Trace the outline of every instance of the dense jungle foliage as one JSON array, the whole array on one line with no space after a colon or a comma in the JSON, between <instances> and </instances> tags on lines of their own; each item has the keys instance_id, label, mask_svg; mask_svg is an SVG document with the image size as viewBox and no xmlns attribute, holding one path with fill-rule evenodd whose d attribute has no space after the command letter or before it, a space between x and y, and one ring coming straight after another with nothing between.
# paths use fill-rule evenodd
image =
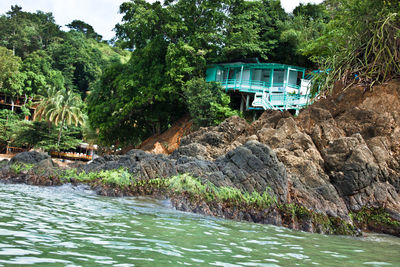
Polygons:
<instances>
[{"instance_id":1,"label":"dense jungle foliage","mask_svg":"<svg viewBox=\"0 0 400 267\"><path fill-rule=\"evenodd\" d=\"M400 70L400 3L396 0L326 0L321 4L301 4L288 15L282 8L279 0L257 0L253 1L237 0L167 0L160 2L149 3L143 0L130 0L120 6L122 21L115 26L116 37L111 41L104 41L91 25L77 19L67 25L70 31L62 31L51 13L38 12L34 13L24 12L19 6L12 6L10 11L0 17L0 93L11 101L12 111L3 111L0 115L0 141L3 146L9 145L58 149L72 147L84 137L92 142L116 148L139 143L151 135L166 130L177 118L189 112L198 126L212 125L235 113L229 105L229 99L216 84L207 84L203 81L206 65L220 62L229 62L257 57L262 62L285 63L323 70L316 80L319 88L328 92L334 81L341 80L348 85L355 83L371 84L398 77ZM29 115L37 121L23 121ZM37 107L38 115L34 116L32 107ZM16 100L21 104L14 110ZM68 116L60 115L68 110Z\"/></svg>"},{"instance_id":2,"label":"dense jungle foliage","mask_svg":"<svg viewBox=\"0 0 400 267\"><path fill-rule=\"evenodd\" d=\"M94 83L99 80L107 67L117 62L127 62L130 56L130 52L116 47L110 46L107 41L102 41L101 36L95 32L92 26L76 19L66 26L70 28L69 32L62 31L60 26L56 24L52 14L39 11L35 13L25 12L18 6L12 6L10 11L0 17L0 100L2 107L0 114L0 150L4 153L6 146L30 148L34 147L49 150L59 150L73 148L82 141L83 133L90 131L89 127L82 127L86 112L85 100ZM24 119L28 117L35 118L35 121ZM34 108L41 114L34 114Z\"/></svg>"}]
</instances>

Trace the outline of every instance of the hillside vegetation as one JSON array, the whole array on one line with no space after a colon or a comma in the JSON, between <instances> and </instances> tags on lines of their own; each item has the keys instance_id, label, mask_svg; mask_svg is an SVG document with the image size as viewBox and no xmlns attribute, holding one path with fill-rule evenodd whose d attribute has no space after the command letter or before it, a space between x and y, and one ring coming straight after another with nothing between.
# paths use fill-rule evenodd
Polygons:
<instances>
[{"instance_id":1,"label":"hillside vegetation","mask_svg":"<svg viewBox=\"0 0 400 267\"><path fill-rule=\"evenodd\" d=\"M10 11L0 17L0 96L3 109L0 112L0 149L3 153L8 146L30 148L34 147L49 150L56 150L74 148L82 141L83 135L89 135L91 130L86 119L87 106L84 101L88 94L103 75L106 68L112 64L128 62L131 53L120 48L111 46L98 35L91 26L82 21L75 20L66 26L70 27L68 32L62 31L60 26L56 24L52 14L39 11L35 13L25 12L18 6L12 6ZM25 121L25 117L35 118L37 121ZM34 114L35 107L40 114Z\"/></svg>"},{"instance_id":2,"label":"hillside vegetation","mask_svg":"<svg viewBox=\"0 0 400 267\"><path fill-rule=\"evenodd\" d=\"M79 20L71 21L68 32L60 30L51 13L38 12L32 13L22 11L20 7L14 5L10 11L0 17L0 92L7 96L13 108L1 112L0 141L3 147L8 145L52 149L65 149L75 146L81 139L113 149L138 145L150 136L161 133L171 127L176 120L188 113L193 117L194 127L214 125L237 113L233 109L235 104L224 94L218 84L206 84L204 80L206 66L213 63L235 61L256 57L262 62L288 63L322 71L315 78L314 93L330 94L335 81L343 81L345 89L353 84L361 84L369 88L377 83L385 82L398 77L400 72L399 58L400 44L400 3L395 0L327 0L320 4L301 4L290 14L285 13L279 0L234 1L190 0L167 1L150 3L143 0L134 0L123 3L120 7L122 21L115 26L116 36L111 42L104 41L91 25ZM62 92L72 92L81 98L73 103L83 114L82 124L73 125L67 121L57 123L53 120L56 113L49 110L40 117L44 122L22 122L25 116L32 115L35 106L45 102L57 103L57 110L62 110L60 92L57 99L52 99L49 88ZM13 110L17 101L19 108Z\"/></svg>"}]
</instances>

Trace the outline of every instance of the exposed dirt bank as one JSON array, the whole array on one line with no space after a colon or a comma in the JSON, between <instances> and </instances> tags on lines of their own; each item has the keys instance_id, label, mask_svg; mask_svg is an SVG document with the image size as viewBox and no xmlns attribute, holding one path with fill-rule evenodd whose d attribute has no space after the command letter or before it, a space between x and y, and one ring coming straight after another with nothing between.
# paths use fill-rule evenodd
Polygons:
<instances>
[{"instance_id":1,"label":"exposed dirt bank","mask_svg":"<svg viewBox=\"0 0 400 267\"><path fill-rule=\"evenodd\" d=\"M182 137L188 134L192 126L191 118L187 115L177 121L166 131L160 134L155 135L150 137L141 143L137 148L144 151L156 154L166 154L166 155L170 154L179 147ZM135 147L129 147L124 149L123 149L121 154L124 154Z\"/></svg>"}]
</instances>

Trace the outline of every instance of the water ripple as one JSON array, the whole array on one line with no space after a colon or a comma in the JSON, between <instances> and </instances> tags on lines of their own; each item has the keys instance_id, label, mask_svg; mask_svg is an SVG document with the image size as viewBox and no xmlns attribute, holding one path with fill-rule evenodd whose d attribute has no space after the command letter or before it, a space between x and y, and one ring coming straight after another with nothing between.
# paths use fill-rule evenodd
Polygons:
<instances>
[{"instance_id":1,"label":"water ripple","mask_svg":"<svg viewBox=\"0 0 400 267\"><path fill-rule=\"evenodd\" d=\"M173 266L182 265L205 266L308 266L312 265L331 266L383 266L387 265L400 266L398 254L400 247L399 239L381 235L371 235L366 238L357 238L325 236L293 231L280 227L237 222L176 211L172 209L170 201L162 201L146 198L109 198L96 195L86 187L65 186L48 188L23 185L0 185L0 265L13 265L29 264L33 265L80 266L102 265L125 266Z\"/></svg>"}]
</instances>

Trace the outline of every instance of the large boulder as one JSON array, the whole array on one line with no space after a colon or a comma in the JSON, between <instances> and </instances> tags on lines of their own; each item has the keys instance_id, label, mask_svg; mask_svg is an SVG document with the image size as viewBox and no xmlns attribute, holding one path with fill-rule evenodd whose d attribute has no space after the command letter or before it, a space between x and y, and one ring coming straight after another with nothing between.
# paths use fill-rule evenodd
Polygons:
<instances>
[{"instance_id":1,"label":"large boulder","mask_svg":"<svg viewBox=\"0 0 400 267\"><path fill-rule=\"evenodd\" d=\"M277 197L281 202L285 202L287 197L287 184L288 182L285 167L278 159L274 151L269 147L255 140L252 140L229 151L215 160L204 160L202 154L198 155L194 149L190 155L173 155L177 157L176 166L177 173L188 173L204 181L210 181L218 186L226 186L235 187L248 192L257 191L261 193L268 189L271 189L271 193ZM190 145L184 146L186 150Z\"/></svg>"},{"instance_id":2,"label":"large boulder","mask_svg":"<svg viewBox=\"0 0 400 267\"><path fill-rule=\"evenodd\" d=\"M175 160L181 157L194 157L203 160L214 160L230 151L238 146L242 145L242 142L237 142L240 136L244 134L248 126L247 122L243 119L237 116L232 117L227 119L218 126L210 127L204 127L182 138L180 147L173 152L172 156Z\"/></svg>"},{"instance_id":3,"label":"large boulder","mask_svg":"<svg viewBox=\"0 0 400 267\"><path fill-rule=\"evenodd\" d=\"M57 174L57 169L58 165L57 164L53 162L51 158L46 158L48 159L44 159L37 163L36 163L32 169L33 172L41 176L48 177L56 176Z\"/></svg>"},{"instance_id":4,"label":"large boulder","mask_svg":"<svg viewBox=\"0 0 400 267\"><path fill-rule=\"evenodd\" d=\"M172 155L173 158L178 159L181 157L194 157L201 160L211 160L212 156L210 155L210 151L206 146L201 143L191 143L186 145L182 146L173 152Z\"/></svg>"},{"instance_id":5,"label":"large boulder","mask_svg":"<svg viewBox=\"0 0 400 267\"><path fill-rule=\"evenodd\" d=\"M153 154L135 149L130 151L126 154L121 156L108 156L96 158L94 161L89 164L80 167L80 170L87 172L118 169L122 168L126 169L139 179L151 179L163 177L168 177L177 174L175 166L175 160L171 159L167 156L162 154Z\"/></svg>"},{"instance_id":6,"label":"large boulder","mask_svg":"<svg viewBox=\"0 0 400 267\"><path fill-rule=\"evenodd\" d=\"M208 174L213 173L215 173L219 171L218 166L213 161L201 160L197 158L193 157L189 157L183 156L178 158L176 162L176 169L179 174L189 173L194 176L200 178L204 177Z\"/></svg>"},{"instance_id":7,"label":"large boulder","mask_svg":"<svg viewBox=\"0 0 400 267\"><path fill-rule=\"evenodd\" d=\"M224 156L215 161L221 173L229 179L234 187L250 192L255 191L262 192L269 188L281 201L285 201L287 197L287 185L288 181L285 166L278 159L274 151L269 147L257 141L250 141L242 146L230 151ZM214 180L211 174L210 180L217 184L219 183L218 180Z\"/></svg>"},{"instance_id":8,"label":"large boulder","mask_svg":"<svg viewBox=\"0 0 400 267\"><path fill-rule=\"evenodd\" d=\"M32 151L28 152L23 152L16 155L12 158L11 159L9 162L10 165L17 163L32 164L36 164L42 161L43 160L48 159L51 157L49 155L45 153L41 153L36 151Z\"/></svg>"},{"instance_id":9,"label":"large boulder","mask_svg":"<svg viewBox=\"0 0 400 267\"><path fill-rule=\"evenodd\" d=\"M341 196L348 196L353 195L359 192L376 181L378 181L378 175L380 171L379 167L376 162L373 154L364 141L360 134L356 134L353 136L340 138L331 143L325 151L324 155L326 167L333 183Z\"/></svg>"}]
</instances>

